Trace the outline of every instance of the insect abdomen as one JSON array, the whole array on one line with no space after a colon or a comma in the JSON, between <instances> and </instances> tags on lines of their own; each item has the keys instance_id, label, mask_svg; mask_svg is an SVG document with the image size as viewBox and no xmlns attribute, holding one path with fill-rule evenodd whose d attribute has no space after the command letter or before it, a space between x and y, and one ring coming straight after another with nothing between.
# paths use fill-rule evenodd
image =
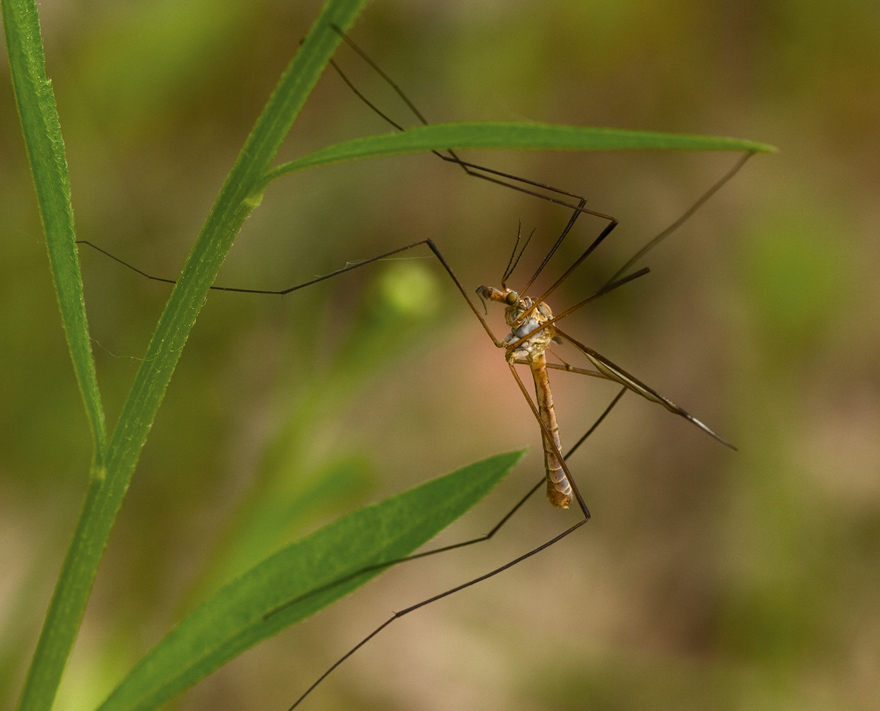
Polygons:
<instances>
[{"instance_id":1,"label":"insect abdomen","mask_svg":"<svg viewBox=\"0 0 880 711\"><path fill-rule=\"evenodd\" d=\"M547 495L550 502L555 506L568 509L572 500L572 489L558 456L557 452L561 452L561 445L546 364L546 356L541 353L534 356L530 363L536 390L536 397L540 419L546 430L552 437L552 443L548 441L547 433L542 435L547 483Z\"/></svg>"}]
</instances>

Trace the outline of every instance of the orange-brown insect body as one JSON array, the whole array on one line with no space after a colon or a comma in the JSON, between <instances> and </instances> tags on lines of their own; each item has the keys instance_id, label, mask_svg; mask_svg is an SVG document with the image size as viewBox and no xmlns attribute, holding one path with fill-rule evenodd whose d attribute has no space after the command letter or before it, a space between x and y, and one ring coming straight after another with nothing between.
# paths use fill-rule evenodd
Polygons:
<instances>
[{"instance_id":1,"label":"orange-brown insect body","mask_svg":"<svg viewBox=\"0 0 880 711\"><path fill-rule=\"evenodd\" d=\"M554 317L550 309L544 302L535 303L531 297L522 297L506 287L502 290L481 286L477 291L481 298L506 304L505 321L512 331L503 339L508 348L506 357L509 363L526 363L530 367L535 385L537 409L544 431L542 435L547 483L547 497L553 505L562 508L568 508L572 500L572 489L557 453L561 451L561 445L548 374L545 351L556 338L556 331L552 325L541 327ZM512 346L523 338L527 338L517 345Z\"/></svg>"}]
</instances>

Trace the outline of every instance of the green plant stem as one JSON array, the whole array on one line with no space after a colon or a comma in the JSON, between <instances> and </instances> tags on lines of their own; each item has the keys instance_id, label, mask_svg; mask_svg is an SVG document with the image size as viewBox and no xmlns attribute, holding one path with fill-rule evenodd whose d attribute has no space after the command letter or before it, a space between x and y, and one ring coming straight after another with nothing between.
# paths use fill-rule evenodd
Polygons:
<instances>
[{"instance_id":1,"label":"green plant stem","mask_svg":"<svg viewBox=\"0 0 880 711\"><path fill-rule=\"evenodd\" d=\"M22 711L47 711L53 703L66 661L72 649L107 541L142 448L188 336L215 277L245 218L259 202L256 190L296 116L341 39L330 27L331 23L347 30L366 0L329 0L290 65L285 71L244 146L220 192L157 326L105 454L106 467L91 477L84 504L27 677L19 706ZM39 33L36 10L31 0L11 0L16 7L30 8L28 31ZM22 30L23 23L6 23L7 34ZM23 41L16 37L8 44L11 53ZM8 2L4 0L4 19Z\"/></svg>"},{"instance_id":2,"label":"green plant stem","mask_svg":"<svg viewBox=\"0 0 880 711\"><path fill-rule=\"evenodd\" d=\"M37 10L33 0L1 0L2 13L11 78L47 245L50 266L63 327L91 433L92 459L85 507L80 518L81 523L92 519L92 505L99 500L97 493L104 487L106 436L104 416L91 349L78 261L68 171L54 93L47 77ZM77 633L96 568L79 565L74 557L69 555L63 566L26 682L21 701L21 708L50 708L64 666ZM99 560L104 541L95 542L89 532L79 527L71 549L84 548L94 560ZM85 591L85 595L69 595L63 591Z\"/></svg>"}]
</instances>

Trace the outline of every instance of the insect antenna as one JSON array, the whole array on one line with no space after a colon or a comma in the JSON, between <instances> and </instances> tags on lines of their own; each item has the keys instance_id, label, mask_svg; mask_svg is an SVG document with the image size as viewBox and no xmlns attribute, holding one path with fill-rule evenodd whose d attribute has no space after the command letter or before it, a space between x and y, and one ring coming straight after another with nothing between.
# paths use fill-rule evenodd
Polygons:
<instances>
[{"instance_id":1,"label":"insect antenna","mask_svg":"<svg viewBox=\"0 0 880 711\"><path fill-rule=\"evenodd\" d=\"M532 230L517 254L517 249L521 240L521 221L518 221L517 237L510 258L501 278L501 287L506 288L507 279L512 275L536 230Z\"/></svg>"}]
</instances>

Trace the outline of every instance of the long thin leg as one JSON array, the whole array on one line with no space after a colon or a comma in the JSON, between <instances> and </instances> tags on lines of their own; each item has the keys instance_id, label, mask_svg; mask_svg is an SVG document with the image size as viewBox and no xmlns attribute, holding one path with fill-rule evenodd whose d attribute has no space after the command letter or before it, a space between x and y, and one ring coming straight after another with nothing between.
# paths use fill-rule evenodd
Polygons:
<instances>
[{"instance_id":1,"label":"long thin leg","mask_svg":"<svg viewBox=\"0 0 880 711\"><path fill-rule=\"evenodd\" d=\"M497 339L488 324L466 292L463 286L432 239L424 239L382 254L344 267L325 275L294 286L278 290L252 289L217 286L212 286L211 289L220 291L251 294L283 296L365 266L388 258L423 245L427 246L443 267L472 311L496 346L503 347L502 342ZM115 256L87 240L78 240L76 244L82 244L90 247L107 256L127 268L150 280L171 284L175 284L176 280L154 276L141 270L127 262Z\"/></svg>"},{"instance_id":2,"label":"long thin leg","mask_svg":"<svg viewBox=\"0 0 880 711\"><path fill-rule=\"evenodd\" d=\"M548 548L566 537L585 524L589 519L585 518L580 520L566 530L539 546L500 567L451 589L420 602L396 613L372 632L336 662L303 693L287 711L292 711L328 676L346 660L383 630L395 621L406 615L432 603L449 596L497 575Z\"/></svg>"},{"instance_id":3,"label":"long thin leg","mask_svg":"<svg viewBox=\"0 0 880 711\"><path fill-rule=\"evenodd\" d=\"M603 289L615 281L640 259L674 232L685 222L716 193L739 172L754 152L746 152L739 159L733 167L727 172L706 191L683 213L665 229L650 240L639 250L621 267L615 273L610 276Z\"/></svg>"},{"instance_id":4,"label":"long thin leg","mask_svg":"<svg viewBox=\"0 0 880 711\"><path fill-rule=\"evenodd\" d=\"M581 262L618 224L614 217L586 208L586 199L578 194L535 181L462 160L453 150L447 149L447 156L438 151L430 151L445 161L457 164L468 174L568 208L573 210L571 218L541 262L533 275L519 291L526 291L547 265L575 223L580 214L587 214L605 220L610 223L582 257ZM430 125L425 117L396 82L349 37L336 26L330 25L341 37L393 90L422 125ZM403 132L406 128L388 116L357 88L335 61L329 63L354 94L384 121L397 130ZM542 190L577 199L575 204L523 187L525 184ZM544 299L564 280L564 276L545 294ZM503 285L511 270L507 270L502 280Z\"/></svg>"},{"instance_id":5,"label":"long thin leg","mask_svg":"<svg viewBox=\"0 0 880 711\"><path fill-rule=\"evenodd\" d=\"M250 293L285 295L339 275L423 245L428 247L443 267L494 344L500 348L508 347L494 335L487 322L468 295L463 286L434 242L430 238L404 246L369 259L342 268L324 276L316 278L298 285L277 291L222 288L222 290ZM564 460L562 453L553 444L557 456L570 483L579 505L585 518L590 518L589 510ZM535 405L512 364L511 371L544 435L550 437ZM154 277L86 241L80 242L94 248L137 273L157 281L168 282L172 280ZM571 367L565 369L571 371ZM600 367L600 372L604 373Z\"/></svg>"},{"instance_id":6,"label":"long thin leg","mask_svg":"<svg viewBox=\"0 0 880 711\"><path fill-rule=\"evenodd\" d=\"M728 182L734 177L754 153L749 152L740 157L736 164L699 197L694 203L666 228L650 240L641 248L621 267L616 271L594 295L557 315L551 320L543 324L544 328L568 315L601 295L608 293L629 280L647 272L640 270L628 276L621 276L640 259L674 232ZM617 225L617 221L612 217L604 216L612 221L587 248L581 256L536 300L532 308L521 315L520 322L524 321L540 303L545 301L582 263ZM563 241L579 213L575 211L566 227L557 239L551 252L542 262L535 274L519 293L523 293L545 267L552 253Z\"/></svg>"},{"instance_id":7,"label":"long thin leg","mask_svg":"<svg viewBox=\"0 0 880 711\"><path fill-rule=\"evenodd\" d=\"M605 219L613 219L606 215L584 208L586 200L580 195L536 181L524 178L483 166L464 161L453 151L449 149L446 156L438 151L430 151L445 161L457 164L468 174L566 207L573 210ZM431 125L398 84L347 35L339 27L330 25L349 46L369 66L389 85L421 124L426 126ZM335 60L331 60L330 64L354 94L369 108L392 127L401 132L407 130L404 126L394 120L379 108L354 85ZM523 184L560 195L577 199L579 203L575 204L525 188Z\"/></svg>"},{"instance_id":8,"label":"long thin leg","mask_svg":"<svg viewBox=\"0 0 880 711\"><path fill-rule=\"evenodd\" d=\"M347 266L325 275L294 286L279 290L265 290L224 287L211 287L218 290L242 293L273 295L286 295L301 289L396 255L423 245L427 246L440 263L496 347L509 349L519 344L524 338L511 345L504 343L496 337L483 316L472 300L433 240L425 239ZM76 243L87 245L129 269L151 280L173 284L174 280L158 277L147 273L86 240L81 240ZM585 301L562 314L559 318L614 288L635 278L646 272L642 270L595 294ZM514 376L544 434L547 434L538 412L527 391L513 368ZM580 372L587 375L596 375L590 371L581 370L568 366L561 368L555 364L548 364L550 368L562 369L572 372ZM585 516L589 517L588 509L573 482L573 487L580 506ZM670 402L645 386L642 387L653 394L656 401ZM716 436L696 419L685 413L686 417ZM600 368L600 375L624 383L620 379L609 375ZM566 468L565 473L572 482L570 473ZM571 341L583 350L584 345ZM557 451L560 461L564 461L564 457Z\"/></svg>"},{"instance_id":9,"label":"long thin leg","mask_svg":"<svg viewBox=\"0 0 880 711\"><path fill-rule=\"evenodd\" d=\"M366 260L347 266L328 274L289 288L275 291L269 290L254 290L223 288L223 290L247 293L254 293L278 295L285 295L301 289L415 248L424 245L428 247L443 267L478 320L495 345L500 348L510 348L496 337L486 321L468 295L460 281L434 242L429 238L396 249ZM541 418L537 408L514 367L509 365L515 379L544 435L552 442L552 438ZM572 486L573 491L584 516L589 519L590 512L564 460L564 456L552 445L567 477ZM141 275L157 281L168 282L171 280L154 277L140 270L86 241L81 241ZM714 433L697 420L684 412L686 417L717 437ZM575 264L580 263L599 241L595 241ZM598 368L604 375L623 383L620 379L608 375L603 369ZM613 226L609 226L602 234L607 234ZM664 402L670 402L661 396L657 395ZM633 276L621 282L632 280Z\"/></svg>"},{"instance_id":10,"label":"long thin leg","mask_svg":"<svg viewBox=\"0 0 880 711\"><path fill-rule=\"evenodd\" d=\"M340 665L396 620L425 606L479 583L511 568L546 549L566 537L589 521L588 514L569 528L539 546L491 571L397 612L358 643L328 669L295 701L288 711L292 711ZM545 484L544 477L498 522L488 534L477 538L388 562L367 567L341 579L306 594L268 613L267 617L288 606L364 573L448 551L490 539L535 492ZM600 425L626 392L626 388L623 388L596 421L569 451L564 456L560 455L562 461L567 460Z\"/></svg>"},{"instance_id":11,"label":"long thin leg","mask_svg":"<svg viewBox=\"0 0 880 711\"><path fill-rule=\"evenodd\" d=\"M574 193L545 184L461 160L454 151L448 150L448 156L436 151L431 151L444 161L456 163L468 174L566 207L574 211L571 218L532 276L521 289L519 293L524 293L544 269L573 226L579 214L584 213L607 220L609 224L576 262L537 300L536 304L547 299L617 225L617 220L611 216L585 208L586 199ZM731 169L714 184L687 210L664 230L650 240L618 270L610 276L600 293L620 278L630 267L674 232L735 175L753 154L749 152L743 155ZM428 121L398 84L347 35L334 25L333 29L339 34L349 47L389 85L421 124L429 125ZM372 102L353 84L335 61L330 61L333 68L356 96L376 114L398 131L406 131L405 127L392 119ZM522 187L527 185L560 195L574 198L579 202L575 204ZM502 284L509 275L506 271Z\"/></svg>"},{"instance_id":12,"label":"long thin leg","mask_svg":"<svg viewBox=\"0 0 880 711\"><path fill-rule=\"evenodd\" d=\"M572 216L532 276L519 292L523 293L543 270L570 231L579 215L583 212L610 222L580 256L535 302L535 307L549 297L598 246L619 223L614 217L584 208L586 199L577 194L535 181L463 161L452 150L446 155L434 152L441 159L460 165L467 173L572 209ZM616 288L620 275L673 232L740 170L752 153L748 153L672 224L651 240L620 268L596 294L555 317L552 322L557 321L602 294ZM244 293L285 295L366 264L383 259L416 246L420 241L295 286L280 290L247 289L230 287L212 286L214 290ZM339 28L334 26L345 42L375 71L388 83L422 124L428 125L428 121L391 77L385 72ZM336 63L332 60L333 67L353 92L371 109L397 130L404 131L404 127L389 117L359 91ZM428 240L429 246L441 262L495 344L499 343L434 244ZM113 259L148 279L173 284L174 280L151 275L122 260L87 240L81 240L77 243L85 244ZM527 189L506 181L513 181L577 199L576 205ZM509 268L505 271L504 280L509 276ZM522 321L529 316L528 312L522 315ZM497 176L506 180L495 179L489 176Z\"/></svg>"},{"instance_id":13,"label":"long thin leg","mask_svg":"<svg viewBox=\"0 0 880 711\"><path fill-rule=\"evenodd\" d=\"M474 538L396 559L364 567L339 579L333 581L286 602L266 613L264 619L272 616L283 610L308 598L333 588L366 573L391 567L399 564L424 558L490 540L537 491L546 483L546 478L543 476L487 533ZM621 390L592 425L561 459L565 462L571 457L606 418L626 392L626 387ZM588 515L584 520L588 520Z\"/></svg>"}]
</instances>

